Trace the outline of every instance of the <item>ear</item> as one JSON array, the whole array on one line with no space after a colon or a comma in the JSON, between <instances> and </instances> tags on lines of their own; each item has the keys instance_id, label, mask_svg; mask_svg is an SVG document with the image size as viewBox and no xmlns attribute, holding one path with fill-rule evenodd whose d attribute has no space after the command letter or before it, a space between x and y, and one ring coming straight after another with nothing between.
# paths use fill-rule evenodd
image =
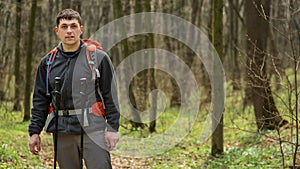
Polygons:
<instances>
[{"instance_id":1,"label":"ear","mask_svg":"<svg viewBox=\"0 0 300 169\"><path fill-rule=\"evenodd\" d=\"M81 34L82 34L84 30L84 27L82 25L80 26Z\"/></svg>"},{"instance_id":2,"label":"ear","mask_svg":"<svg viewBox=\"0 0 300 169\"><path fill-rule=\"evenodd\" d=\"M58 32L59 31L57 25L55 28L56 35Z\"/></svg>"}]
</instances>

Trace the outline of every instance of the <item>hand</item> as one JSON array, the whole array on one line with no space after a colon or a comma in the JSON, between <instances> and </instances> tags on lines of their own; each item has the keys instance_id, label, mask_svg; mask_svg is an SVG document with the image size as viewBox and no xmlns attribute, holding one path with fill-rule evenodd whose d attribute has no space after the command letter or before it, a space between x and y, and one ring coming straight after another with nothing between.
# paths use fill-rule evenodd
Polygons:
<instances>
[{"instance_id":1,"label":"hand","mask_svg":"<svg viewBox=\"0 0 300 169\"><path fill-rule=\"evenodd\" d=\"M40 136L38 134L34 134L30 137L29 144L30 152L35 155L38 155L41 149L40 142Z\"/></svg>"},{"instance_id":2,"label":"hand","mask_svg":"<svg viewBox=\"0 0 300 169\"><path fill-rule=\"evenodd\" d=\"M117 132L106 132L105 134L105 138L108 146L110 150L113 150L115 147L119 139L118 134Z\"/></svg>"}]
</instances>

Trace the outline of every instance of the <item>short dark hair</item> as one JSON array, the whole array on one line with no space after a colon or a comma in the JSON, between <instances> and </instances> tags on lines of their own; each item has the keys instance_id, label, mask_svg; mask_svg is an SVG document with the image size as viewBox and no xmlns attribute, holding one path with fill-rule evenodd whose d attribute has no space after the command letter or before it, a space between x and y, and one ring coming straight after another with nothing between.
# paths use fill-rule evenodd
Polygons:
<instances>
[{"instance_id":1,"label":"short dark hair","mask_svg":"<svg viewBox=\"0 0 300 169\"><path fill-rule=\"evenodd\" d=\"M66 19L68 20L77 19L80 25L81 25L81 17L79 13L79 12L76 11L72 9L65 9L60 12L58 14L56 18L56 25L58 26L60 22L61 19Z\"/></svg>"}]
</instances>

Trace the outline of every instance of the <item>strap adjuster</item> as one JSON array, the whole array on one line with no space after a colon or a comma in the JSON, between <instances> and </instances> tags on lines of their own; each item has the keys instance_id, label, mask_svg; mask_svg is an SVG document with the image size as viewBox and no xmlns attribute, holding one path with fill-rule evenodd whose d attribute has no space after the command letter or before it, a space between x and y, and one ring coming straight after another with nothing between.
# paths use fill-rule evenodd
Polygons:
<instances>
[{"instance_id":1,"label":"strap adjuster","mask_svg":"<svg viewBox=\"0 0 300 169\"><path fill-rule=\"evenodd\" d=\"M62 115L64 116L68 116L69 115L69 111L67 110L62 110Z\"/></svg>"}]
</instances>

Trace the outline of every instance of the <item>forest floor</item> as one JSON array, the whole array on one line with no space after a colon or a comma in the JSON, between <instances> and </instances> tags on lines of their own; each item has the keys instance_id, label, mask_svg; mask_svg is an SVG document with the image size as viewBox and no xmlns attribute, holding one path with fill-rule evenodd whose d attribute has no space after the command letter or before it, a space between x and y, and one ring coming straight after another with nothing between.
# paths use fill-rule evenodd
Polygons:
<instances>
[{"instance_id":1,"label":"forest floor","mask_svg":"<svg viewBox=\"0 0 300 169\"><path fill-rule=\"evenodd\" d=\"M231 124L224 127L224 154L217 157L211 156L210 149L210 138L203 143L199 143L199 130L194 129L201 127L200 123L195 125L193 130L180 142L168 151L151 157L141 158L126 157L112 151L112 162L115 169L158 168L156 169L171 168L273 168L282 168L282 156L276 131L266 131L259 133L255 132L251 132L255 126L252 126L247 123L242 125L243 129L237 127L237 124L244 121L235 120L235 125ZM30 122L22 122L16 120L2 120L0 123L0 168L31 168L35 169L42 168L53 168L53 151L52 136L46 133L42 133L42 150L39 156L32 156L28 150L28 138L27 127ZM285 161L284 168L288 168L292 163L292 154L294 150L287 142L281 145L285 155ZM141 135L151 137L147 129L138 130L129 132L132 136ZM290 127L282 128L281 139L289 139L289 135ZM121 126L120 134L124 133L127 129ZM250 116L246 121L251 121Z\"/></svg>"},{"instance_id":2,"label":"forest floor","mask_svg":"<svg viewBox=\"0 0 300 169\"><path fill-rule=\"evenodd\" d=\"M178 108L169 108L159 114L156 123L156 132L150 134L147 123L144 128L133 129L127 118L121 117L120 136L120 141L116 149L111 152L112 161L114 169L128 169L151 168L158 169L171 168L171 169L182 168L187 169L192 168L233 169L254 168L252 169L262 168L271 169L288 168L292 165L295 152L297 139L295 123L289 124L283 127L278 131L274 130L266 130L258 132L254 113L252 107L244 107L241 93L233 92L228 92L226 100L224 116L224 127L223 131L224 135L224 150L223 155L211 156L211 140L209 136L204 136L203 133L207 133L206 127L211 125L205 120L209 118L210 104L202 104L199 112L195 118L187 118L189 127L188 132L181 129L185 129L180 121ZM30 153L28 149L28 128L29 122L22 122L23 113L19 112L13 112L10 103L0 103L0 169L4 168L6 169L25 168L36 169L53 168L53 144L51 135L43 132L41 136L42 142L42 150L39 156L35 156ZM126 137L135 138L139 140L155 140L155 146L162 149L169 146L157 138L162 135L169 136L166 134L170 128L175 128L175 132L187 132L182 139L167 140L171 146L175 141L177 143L160 153L153 153L146 144L142 146L133 142L122 142ZM284 104L277 104L278 109L282 116L290 122L292 118ZM296 164L300 164L300 154L299 149L296 158ZM279 92L283 94L279 98L287 100L284 92ZM150 153L147 157L143 157L143 152ZM203 136L208 138L202 140ZM279 103L281 100L275 100Z\"/></svg>"}]
</instances>

